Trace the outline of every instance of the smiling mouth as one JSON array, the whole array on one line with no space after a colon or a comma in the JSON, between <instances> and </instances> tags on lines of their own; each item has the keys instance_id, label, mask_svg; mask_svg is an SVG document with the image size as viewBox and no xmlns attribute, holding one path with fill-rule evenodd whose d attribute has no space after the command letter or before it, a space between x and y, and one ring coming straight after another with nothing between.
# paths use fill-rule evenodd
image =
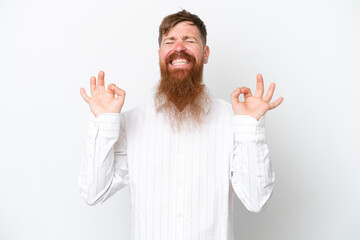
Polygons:
<instances>
[{"instance_id":1,"label":"smiling mouth","mask_svg":"<svg viewBox=\"0 0 360 240\"><path fill-rule=\"evenodd\" d=\"M191 62L186 59L182 58L177 58L172 60L171 59L170 64L175 66L178 65L185 65L190 63Z\"/></svg>"}]
</instances>

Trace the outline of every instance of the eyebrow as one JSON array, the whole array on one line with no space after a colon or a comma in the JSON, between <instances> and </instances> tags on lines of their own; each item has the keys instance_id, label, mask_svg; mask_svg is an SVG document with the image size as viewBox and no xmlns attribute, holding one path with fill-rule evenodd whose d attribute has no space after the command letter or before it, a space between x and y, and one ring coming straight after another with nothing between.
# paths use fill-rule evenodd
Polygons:
<instances>
[{"instance_id":1,"label":"eyebrow","mask_svg":"<svg viewBox=\"0 0 360 240\"><path fill-rule=\"evenodd\" d=\"M197 38L193 36L184 35L186 36L182 37L183 40L186 40L192 38L196 40L197 40ZM175 40L176 38L172 36L173 37L166 37L165 36L164 41L169 40Z\"/></svg>"},{"instance_id":2,"label":"eyebrow","mask_svg":"<svg viewBox=\"0 0 360 240\"><path fill-rule=\"evenodd\" d=\"M187 35L182 39L185 40L190 39L191 38L196 40L196 37L192 36L187 36Z\"/></svg>"},{"instance_id":3,"label":"eyebrow","mask_svg":"<svg viewBox=\"0 0 360 240\"><path fill-rule=\"evenodd\" d=\"M164 41L169 40L175 40L175 37L166 37L165 36Z\"/></svg>"}]
</instances>

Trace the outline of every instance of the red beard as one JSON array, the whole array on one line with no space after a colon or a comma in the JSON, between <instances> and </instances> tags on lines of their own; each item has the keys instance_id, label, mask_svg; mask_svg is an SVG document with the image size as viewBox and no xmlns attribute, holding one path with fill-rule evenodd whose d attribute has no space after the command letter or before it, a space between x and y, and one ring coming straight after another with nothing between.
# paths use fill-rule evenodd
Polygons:
<instances>
[{"instance_id":1,"label":"red beard","mask_svg":"<svg viewBox=\"0 0 360 240\"><path fill-rule=\"evenodd\" d=\"M196 126L200 124L204 114L202 108L204 101L208 100L204 85L202 84L203 68L203 59L200 59L199 63L196 63L196 59L192 56L182 51L183 52L174 52L166 58L164 63L160 63L161 79L156 91L155 98L156 107L159 112L161 106L169 116L172 126L177 125L178 129L183 122L189 122ZM191 65L187 68L170 69L168 67L172 60L179 57L187 59Z\"/></svg>"}]
</instances>

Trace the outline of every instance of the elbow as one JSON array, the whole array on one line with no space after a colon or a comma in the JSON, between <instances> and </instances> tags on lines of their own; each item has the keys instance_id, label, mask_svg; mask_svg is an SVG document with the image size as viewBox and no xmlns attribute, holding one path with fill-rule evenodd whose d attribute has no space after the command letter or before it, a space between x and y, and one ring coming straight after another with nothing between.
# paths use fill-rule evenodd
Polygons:
<instances>
[{"instance_id":1,"label":"elbow","mask_svg":"<svg viewBox=\"0 0 360 240\"><path fill-rule=\"evenodd\" d=\"M271 190L269 190L265 195L264 193L263 198L260 198L260 201L247 206L245 205L246 208L250 211L254 213L258 213L265 209L270 200L272 196L273 190L271 186Z\"/></svg>"},{"instance_id":2,"label":"elbow","mask_svg":"<svg viewBox=\"0 0 360 240\"><path fill-rule=\"evenodd\" d=\"M98 205L97 201L96 200L88 199L83 198L85 202L88 206L94 206Z\"/></svg>"},{"instance_id":3,"label":"elbow","mask_svg":"<svg viewBox=\"0 0 360 240\"><path fill-rule=\"evenodd\" d=\"M261 212L261 208L259 209L248 210L254 213L260 213Z\"/></svg>"},{"instance_id":4,"label":"elbow","mask_svg":"<svg viewBox=\"0 0 360 240\"><path fill-rule=\"evenodd\" d=\"M244 199L240 199L243 204L248 211L255 213L259 213L262 209L263 206L256 202L257 203L253 202L252 202L248 199L249 200Z\"/></svg>"},{"instance_id":5,"label":"elbow","mask_svg":"<svg viewBox=\"0 0 360 240\"><path fill-rule=\"evenodd\" d=\"M82 198L85 203L90 206L95 206L101 203L100 199L98 198L100 197L92 196L88 191L84 191L86 190L80 188L79 190Z\"/></svg>"},{"instance_id":6,"label":"elbow","mask_svg":"<svg viewBox=\"0 0 360 240\"><path fill-rule=\"evenodd\" d=\"M258 208L260 209L255 209L251 212L256 213L260 213L262 210L262 208Z\"/></svg>"},{"instance_id":7,"label":"elbow","mask_svg":"<svg viewBox=\"0 0 360 240\"><path fill-rule=\"evenodd\" d=\"M254 191L251 193L242 191L243 188L238 186L235 187L234 190L236 194L243 204L247 210L254 213L258 213L262 211L264 209L271 198L273 191L273 187L271 183L269 186L262 191L258 192Z\"/></svg>"},{"instance_id":8,"label":"elbow","mask_svg":"<svg viewBox=\"0 0 360 240\"><path fill-rule=\"evenodd\" d=\"M241 201L243 202L246 209L251 212L256 213L260 213L263 209L265 205L266 204L262 204L262 205L258 203L248 203L245 201Z\"/></svg>"},{"instance_id":9,"label":"elbow","mask_svg":"<svg viewBox=\"0 0 360 240\"><path fill-rule=\"evenodd\" d=\"M88 194L81 192L82 199L84 200L87 205L92 206L96 206L98 203L97 199L89 197Z\"/></svg>"},{"instance_id":10,"label":"elbow","mask_svg":"<svg viewBox=\"0 0 360 240\"><path fill-rule=\"evenodd\" d=\"M248 211L255 213L257 213L261 212L262 208L261 206L245 206Z\"/></svg>"}]
</instances>

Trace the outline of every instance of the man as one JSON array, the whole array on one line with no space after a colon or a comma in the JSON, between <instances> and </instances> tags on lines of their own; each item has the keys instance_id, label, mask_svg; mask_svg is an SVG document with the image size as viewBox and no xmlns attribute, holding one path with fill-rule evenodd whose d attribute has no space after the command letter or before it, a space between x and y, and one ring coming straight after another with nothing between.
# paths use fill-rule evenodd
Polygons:
<instances>
[{"instance_id":1,"label":"man","mask_svg":"<svg viewBox=\"0 0 360 240\"><path fill-rule=\"evenodd\" d=\"M159 29L159 58L161 77L154 99L129 111L121 112L125 97L125 92L113 83L108 85L106 91L104 81L104 72L99 71L97 84L95 77L91 77L90 82L91 97L81 88L81 94L85 101L89 103L93 115L90 120L88 135L79 180L79 185L82 196L89 205L95 205L103 202L124 186L129 186L131 201L131 239L161 239L165 240L182 239L233 239L232 212L232 197L234 192L249 211L259 212L270 197L273 189L274 176L265 139L264 113L276 107L283 101L282 97L270 103L276 84L271 84L265 97L262 76L258 74L256 91L253 97L250 89L245 87L237 88L231 95L231 105L225 101L211 97L202 81L203 65L207 63L209 58L209 48L206 44L206 29L202 19L184 10L164 18ZM239 101L240 94L244 94L244 102Z\"/></svg>"}]
</instances>

